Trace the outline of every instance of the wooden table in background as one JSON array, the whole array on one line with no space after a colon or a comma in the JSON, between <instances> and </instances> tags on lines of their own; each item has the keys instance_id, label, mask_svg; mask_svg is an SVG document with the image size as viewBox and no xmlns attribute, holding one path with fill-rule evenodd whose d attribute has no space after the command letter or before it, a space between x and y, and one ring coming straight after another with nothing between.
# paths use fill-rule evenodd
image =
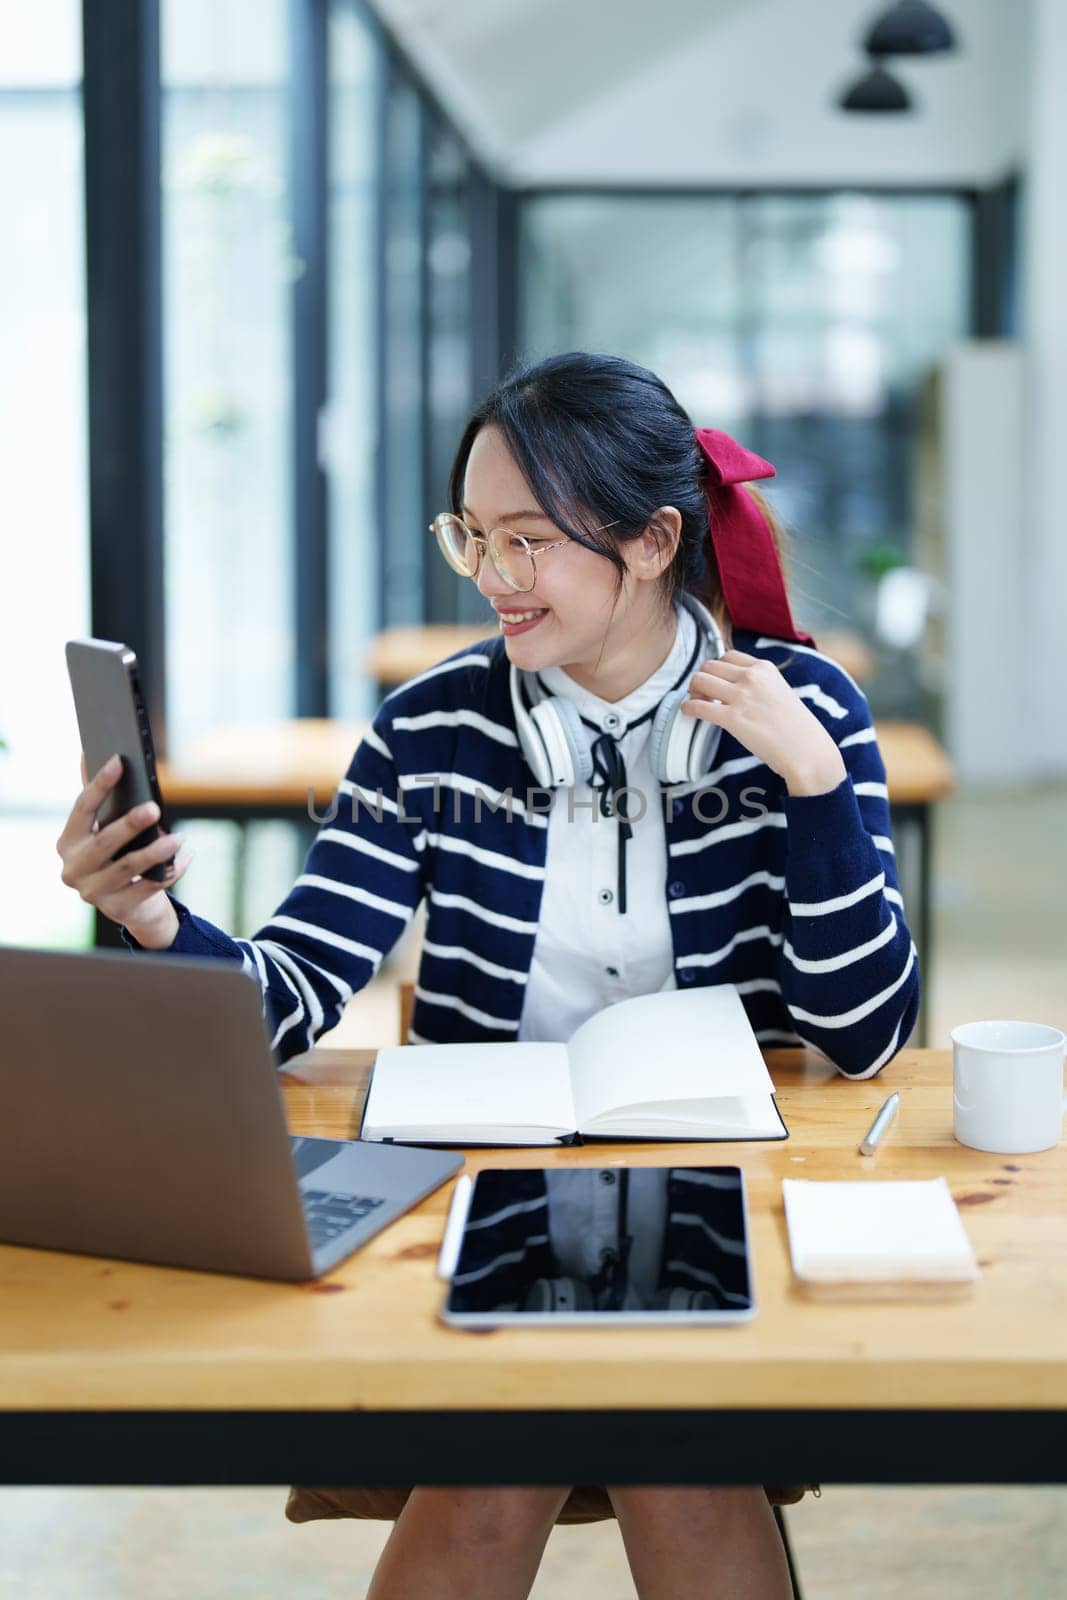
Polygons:
<instances>
[{"instance_id":1,"label":"wooden table in background","mask_svg":"<svg viewBox=\"0 0 1067 1600\"><path fill-rule=\"evenodd\" d=\"M496 622L480 625L464 625L430 624L392 627L384 630L374 637L364 657L365 671L382 689L397 686L440 662L450 655L484 639L497 636L499 629Z\"/></svg>"},{"instance_id":2,"label":"wooden table in background","mask_svg":"<svg viewBox=\"0 0 1067 1600\"><path fill-rule=\"evenodd\" d=\"M1067 1146L1019 1157L977 1153L953 1142L950 1053L904 1050L872 1081L848 1082L811 1051L766 1052L790 1138L782 1142L597 1146L468 1152L467 1167L740 1164L748 1184L757 1317L730 1327L455 1330L437 1320L444 1288L434 1271L452 1186L440 1189L318 1282L297 1285L0 1245L0 1482L245 1484L830 1482L1064 1482L1067 1478ZM791 1280L781 1186L783 1177L868 1180L929 1178L946 1175L983 1272L966 1299L861 1303L808 1301ZM354 1138L373 1052L319 1049L291 1061L280 1081L292 1133ZM885 1144L871 1159L857 1155L858 1141L889 1090L901 1091L901 1112Z\"/></svg>"},{"instance_id":3,"label":"wooden table in background","mask_svg":"<svg viewBox=\"0 0 1067 1600\"><path fill-rule=\"evenodd\" d=\"M177 812L206 815L201 806L224 808L227 817L246 808L261 816L273 808L286 814L299 807L306 815L311 802L325 811L370 722L305 718L216 728L199 740L190 755L179 763L158 762L157 769L166 802Z\"/></svg>"},{"instance_id":4,"label":"wooden table in background","mask_svg":"<svg viewBox=\"0 0 1067 1600\"><path fill-rule=\"evenodd\" d=\"M499 630L495 623L459 625L431 624L390 627L375 636L363 660L367 672L384 689L402 684L450 655L483 639L495 637ZM846 630L837 630L820 635L819 648L848 671L858 683L874 677L877 665L873 653L860 637Z\"/></svg>"},{"instance_id":5,"label":"wooden table in background","mask_svg":"<svg viewBox=\"0 0 1067 1600\"><path fill-rule=\"evenodd\" d=\"M877 741L885 764L898 875L907 915L917 906L917 926L913 927L922 980L921 1006L916 1027L917 1043L928 1044L928 1016L933 954L931 891L932 879L932 820L934 804L956 792L955 773L946 752L928 729L917 723L876 719L874 723ZM901 861L899 847L903 840L913 844L912 861Z\"/></svg>"},{"instance_id":6,"label":"wooden table in background","mask_svg":"<svg viewBox=\"0 0 1067 1600\"><path fill-rule=\"evenodd\" d=\"M309 848L318 828L313 813L324 816L370 722L305 718L216 728L199 740L187 757L175 762L160 759L156 766L167 822L173 832L188 818L233 821L237 826L230 928L238 932L245 928L245 893L249 823L266 820L285 820L299 826L303 849ZM99 936L115 926L98 917L98 944L105 941Z\"/></svg>"}]
</instances>

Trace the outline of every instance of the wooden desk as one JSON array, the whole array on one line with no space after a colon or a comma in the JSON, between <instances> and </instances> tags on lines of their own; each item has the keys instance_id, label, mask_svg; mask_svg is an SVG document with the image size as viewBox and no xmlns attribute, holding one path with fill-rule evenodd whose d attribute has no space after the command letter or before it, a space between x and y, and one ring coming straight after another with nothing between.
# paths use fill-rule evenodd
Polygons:
<instances>
[{"instance_id":1,"label":"wooden desk","mask_svg":"<svg viewBox=\"0 0 1067 1600\"><path fill-rule=\"evenodd\" d=\"M441 1189L318 1283L290 1285L0 1245L0 1470L3 1482L96 1483L724 1482L1066 1482L1067 1361L1067 1147L1016 1157L983 1154L955 1144L951 1132L951 1064L948 1052L903 1051L874 1081L849 1082L808 1051L767 1052L790 1139L775 1143L472 1151L467 1166L739 1163L748 1181L758 1314L751 1323L723 1328L461 1332L436 1319L444 1288L434 1271L451 1186ZM946 1175L984 1272L966 1301L826 1304L805 1299L792 1285L780 1183L784 1176L845 1179L921 1178ZM319 1049L292 1061L282 1083L292 1132L353 1137L372 1053ZM883 1150L862 1159L855 1145L891 1088L901 1090L902 1110Z\"/></svg>"}]
</instances>

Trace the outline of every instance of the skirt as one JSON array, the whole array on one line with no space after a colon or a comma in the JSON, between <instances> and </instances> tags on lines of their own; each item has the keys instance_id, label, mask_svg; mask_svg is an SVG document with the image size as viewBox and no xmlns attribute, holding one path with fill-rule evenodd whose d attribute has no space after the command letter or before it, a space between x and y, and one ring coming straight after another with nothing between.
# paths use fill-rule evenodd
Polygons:
<instances>
[{"instance_id":1,"label":"skirt","mask_svg":"<svg viewBox=\"0 0 1067 1600\"><path fill-rule=\"evenodd\" d=\"M411 1487L358 1487L314 1488L292 1486L289 1491L285 1511L286 1519L297 1523L320 1519L343 1518L394 1520L398 1517L411 1491ZM614 1518L615 1514L610 1497L603 1486L577 1486L572 1488L556 1519L559 1524L584 1523ZM817 1495L821 1493L820 1485L764 1485L765 1492L772 1506L798 1503L809 1488Z\"/></svg>"}]
</instances>

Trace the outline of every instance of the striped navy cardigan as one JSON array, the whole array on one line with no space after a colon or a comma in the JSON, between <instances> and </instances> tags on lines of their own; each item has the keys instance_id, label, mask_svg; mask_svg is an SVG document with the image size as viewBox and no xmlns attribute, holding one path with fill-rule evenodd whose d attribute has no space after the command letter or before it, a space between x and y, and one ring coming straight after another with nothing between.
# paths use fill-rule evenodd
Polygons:
<instances>
[{"instance_id":1,"label":"striped navy cardigan","mask_svg":"<svg viewBox=\"0 0 1067 1600\"><path fill-rule=\"evenodd\" d=\"M337 1024L349 999L372 977L424 898L427 914L409 1042L507 1041L517 1037L537 929L546 864L548 793L538 789L517 742L504 642L499 636L459 652L387 695L348 767L294 885L270 919L249 939L234 939L171 896L180 925L168 954L237 960L260 981L267 1028L279 1067ZM677 985L735 983L761 1044L812 1044L848 1077L873 1077L907 1039L918 1012L920 984L916 950L904 918L891 841L885 772L864 694L841 667L814 649L735 629L735 648L772 660L839 746L848 774L834 790L817 796L790 796L782 779L724 730L712 770L697 782L662 789L667 850L664 871ZM126 946L143 949L125 928Z\"/></svg>"}]
</instances>

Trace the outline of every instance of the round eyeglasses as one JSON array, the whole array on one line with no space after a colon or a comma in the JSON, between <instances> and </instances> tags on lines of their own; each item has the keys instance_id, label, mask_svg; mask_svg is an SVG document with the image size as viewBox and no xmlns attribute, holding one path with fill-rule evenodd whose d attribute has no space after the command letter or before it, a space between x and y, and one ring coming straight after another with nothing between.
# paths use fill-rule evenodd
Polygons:
<instances>
[{"instance_id":1,"label":"round eyeglasses","mask_svg":"<svg viewBox=\"0 0 1067 1600\"><path fill-rule=\"evenodd\" d=\"M488 535L474 534L455 513L440 513L429 526L447 563L458 573L473 579L477 577L484 551L487 547L494 569L508 586L518 592L529 592L536 584L536 557L547 551L574 542L569 537L549 541L516 533L502 525L491 529ZM591 531L600 531L617 524L612 521Z\"/></svg>"}]
</instances>

